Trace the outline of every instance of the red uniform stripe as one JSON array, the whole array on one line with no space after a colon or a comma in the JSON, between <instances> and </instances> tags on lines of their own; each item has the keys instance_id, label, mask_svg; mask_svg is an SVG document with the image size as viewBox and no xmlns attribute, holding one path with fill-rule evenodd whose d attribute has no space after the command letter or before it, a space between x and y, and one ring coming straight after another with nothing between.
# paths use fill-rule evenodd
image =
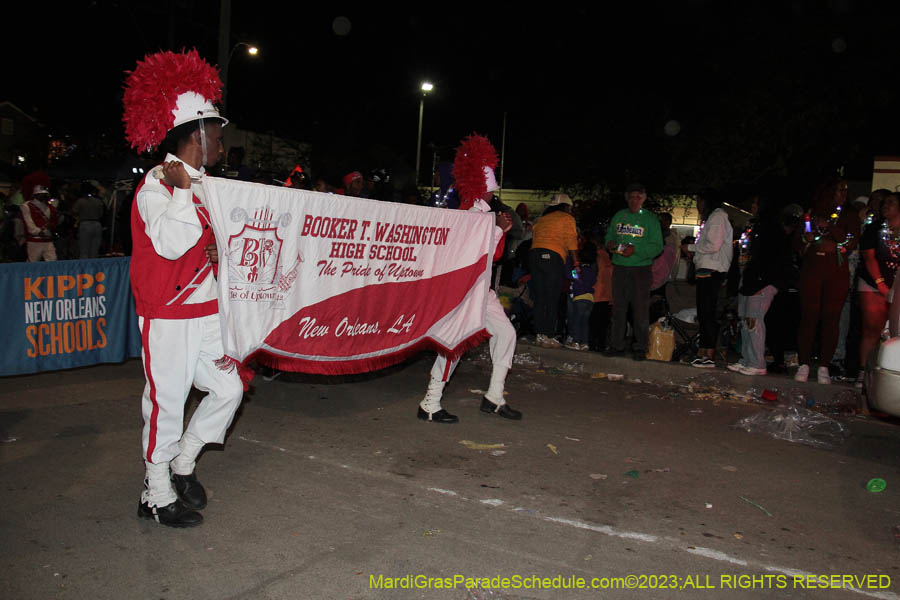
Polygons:
<instances>
[{"instance_id":1,"label":"red uniform stripe","mask_svg":"<svg viewBox=\"0 0 900 600\"><path fill-rule=\"evenodd\" d=\"M449 378L450 374L450 370L454 362L454 361L446 357L446 361L442 381L447 382Z\"/></svg>"},{"instance_id":2,"label":"red uniform stripe","mask_svg":"<svg viewBox=\"0 0 900 600\"><path fill-rule=\"evenodd\" d=\"M151 361L149 341L149 332L151 319L144 318L141 334L142 343L144 351L144 366L147 379L150 386L150 399L153 406L150 418L150 428L146 459L149 462L153 462L151 458L156 446L157 428L157 422L159 410L156 395L156 388L151 369Z\"/></svg>"}]
</instances>

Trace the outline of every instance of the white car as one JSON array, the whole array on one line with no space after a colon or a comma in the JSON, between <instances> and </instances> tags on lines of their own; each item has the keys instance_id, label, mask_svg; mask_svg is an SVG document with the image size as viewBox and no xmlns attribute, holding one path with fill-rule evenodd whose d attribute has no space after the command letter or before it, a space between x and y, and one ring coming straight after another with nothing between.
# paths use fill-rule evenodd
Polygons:
<instances>
[{"instance_id":1,"label":"white car","mask_svg":"<svg viewBox=\"0 0 900 600\"><path fill-rule=\"evenodd\" d=\"M876 352L872 353L869 358L865 374L865 386L869 404L871 408L891 415L900 417L900 337L896 337L883 342Z\"/></svg>"}]
</instances>

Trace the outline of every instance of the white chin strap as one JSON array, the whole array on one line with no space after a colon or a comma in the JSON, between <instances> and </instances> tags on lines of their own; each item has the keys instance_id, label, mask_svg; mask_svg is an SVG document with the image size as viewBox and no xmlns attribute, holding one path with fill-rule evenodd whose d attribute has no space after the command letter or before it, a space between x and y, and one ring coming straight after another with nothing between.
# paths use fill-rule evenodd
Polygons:
<instances>
[{"instance_id":1,"label":"white chin strap","mask_svg":"<svg viewBox=\"0 0 900 600\"><path fill-rule=\"evenodd\" d=\"M205 131L204 119L201 116L199 120L200 129L201 147L203 155L201 162L201 166L205 166L208 154L207 153L207 141Z\"/></svg>"}]
</instances>

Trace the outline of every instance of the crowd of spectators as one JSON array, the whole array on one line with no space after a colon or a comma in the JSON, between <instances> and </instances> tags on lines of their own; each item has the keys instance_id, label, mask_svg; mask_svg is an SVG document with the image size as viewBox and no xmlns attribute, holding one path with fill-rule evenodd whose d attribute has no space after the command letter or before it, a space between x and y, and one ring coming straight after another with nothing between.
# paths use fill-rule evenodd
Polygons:
<instances>
[{"instance_id":1,"label":"crowd of spectators","mask_svg":"<svg viewBox=\"0 0 900 600\"><path fill-rule=\"evenodd\" d=\"M834 378L861 383L865 362L882 337L897 335L897 323L888 324L892 299L896 272L900 259L900 202L896 193L884 189L848 201L847 181L835 177L821 184L805 206L762 194L727 199L713 190L704 190L695 199L700 227L694 236L678 236L670 214L646 209L646 190L638 183L625 188L624 207L603 223L575 220L572 199L563 194L555 195L533 226L533 238L519 242L515 258L508 263L514 279L505 290L512 317L522 333L533 333L538 346L602 352L609 356L629 355L635 360L645 360L648 349L648 325L660 318L685 320L689 339L679 340L693 351L686 361L697 368L726 368L741 374L791 373L796 381L807 381L812 369L817 382L828 385ZM673 285L693 287L693 306L677 314L670 313L668 297ZM735 315L737 339L725 339L730 314ZM516 211L529 216L523 204Z\"/></svg>"},{"instance_id":2,"label":"crowd of spectators","mask_svg":"<svg viewBox=\"0 0 900 600\"><path fill-rule=\"evenodd\" d=\"M724 367L745 375L792 372L797 381L807 381L814 367L817 382L827 384L834 378L861 381L865 362L886 331L900 256L900 203L897 193L882 189L849 201L847 181L834 177L822 183L808 202L785 204L785 199L759 194L744 198L725 197L711 189L696 195L699 228L694 236L680 234L669 212L648 210L646 189L638 182L625 188L622 209L609 216L581 210L568 194L555 194L537 218L523 202L514 209L495 198L492 209L509 214L512 222L502 260L496 265L495 282L521 335L534 335L538 346L600 352L610 356L627 355L643 361L648 353L650 323L678 317L669 311L673 285L692 286L694 302L683 318L697 329L694 338L680 341L690 346L689 364L699 368ZM128 254L128 228L115 225L127 219L130 197L112 203L114 185L90 179L53 184L45 174L36 172L0 196L0 261L69 259ZM220 176L346 196L446 208L458 207L451 170L443 163L436 165L431 192L397 192L386 169L347 172L338 182L314 177L300 165L282 176L257 172L243 164L243 148L231 148L226 162L214 173ZM728 310L736 313L741 336L734 344L723 342L721 333ZM734 224L726 206L743 205L751 218Z\"/></svg>"}]
</instances>

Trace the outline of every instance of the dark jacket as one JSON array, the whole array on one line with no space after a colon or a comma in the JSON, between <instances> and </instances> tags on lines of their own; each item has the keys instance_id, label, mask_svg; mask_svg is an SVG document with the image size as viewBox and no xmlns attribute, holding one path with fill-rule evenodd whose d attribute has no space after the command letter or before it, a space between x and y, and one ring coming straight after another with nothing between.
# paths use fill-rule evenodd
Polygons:
<instances>
[{"instance_id":1,"label":"dark jacket","mask_svg":"<svg viewBox=\"0 0 900 600\"><path fill-rule=\"evenodd\" d=\"M593 294L593 287L597 278L597 271L593 265L583 263L580 268L580 273L577 279L573 277L570 263L567 264L566 278L570 283L569 290L573 297L589 293Z\"/></svg>"},{"instance_id":2,"label":"dark jacket","mask_svg":"<svg viewBox=\"0 0 900 600\"><path fill-rule=\"evenodd\" d=\"M790 245L782 227L777 222L767 221L760 221L753 226L749 234L749 259L743 270L739 294L747 296L751 296L770 284L779 290L788 287L790 252Z\"/></svg>"}]
</instances>

